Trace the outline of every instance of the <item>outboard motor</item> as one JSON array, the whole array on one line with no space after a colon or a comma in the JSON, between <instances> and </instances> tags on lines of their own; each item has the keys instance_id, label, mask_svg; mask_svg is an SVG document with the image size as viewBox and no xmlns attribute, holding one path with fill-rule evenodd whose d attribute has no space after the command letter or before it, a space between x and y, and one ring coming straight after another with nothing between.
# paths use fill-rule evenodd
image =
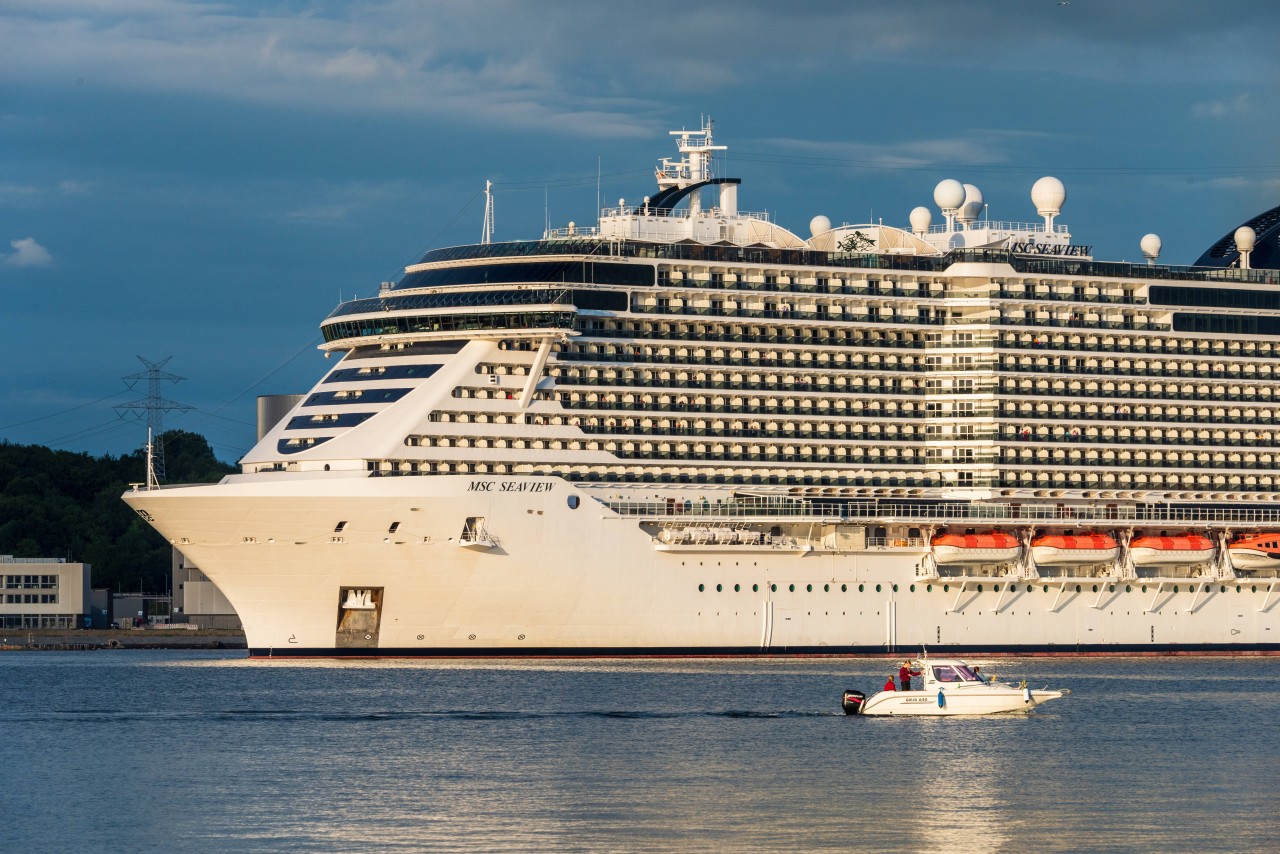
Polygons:
<instances>
[{"instance_id":1,"label":"outboard motor","mask_svg":"<svg viewBox=\"0 0 1280 854\"><path fill-rule=\"evenodd\" d=\"M842 703L843 709L846 715L853 715L859 713L865 699L865 693L855 690L847 690L843 692Z\"/></svg>"}]
</instances>

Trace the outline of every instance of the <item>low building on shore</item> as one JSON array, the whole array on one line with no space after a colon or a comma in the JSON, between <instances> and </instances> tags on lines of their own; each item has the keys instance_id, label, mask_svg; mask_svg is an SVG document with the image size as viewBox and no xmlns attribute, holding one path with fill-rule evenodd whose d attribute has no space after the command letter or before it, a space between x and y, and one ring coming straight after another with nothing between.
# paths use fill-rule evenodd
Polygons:
<instances>
[{"instance_id":1,"label":"low building on shore","mask_svg":"<svg viewBox=\"0 0 1280 854\"><path fill-rule=\"evenodd\" d=\"M228 599L214 583L183 553L174 547L172 561L172 622L193 624L202 629L219 629L238 630L242 628L240 619Z\"/></svg>"},{"instance_id":2,"label":"low building on shore","mask_svg":"<svg viewBox=\"0 0 1280 854\"><path fill-rule=\"evenodd\" d=\"M83 563L73 563L57 558L18 558L8 555L0 555L0 628L12 629L85 628L91 618L91 566Z\"/></svg>"}]
</instances>

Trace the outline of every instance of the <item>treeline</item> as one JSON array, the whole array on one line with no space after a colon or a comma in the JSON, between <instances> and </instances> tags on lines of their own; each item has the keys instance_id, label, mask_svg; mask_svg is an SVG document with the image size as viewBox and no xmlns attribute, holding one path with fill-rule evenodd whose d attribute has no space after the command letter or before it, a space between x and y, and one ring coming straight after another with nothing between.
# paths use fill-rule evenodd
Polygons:
<instances>
[{"instance_id":1,"label":"treeline","mask_svg":"<svg viewBox=\"0 0 1280 854\"><path fill-rule=\"evenodd\" d=\"M0 442L0 553L21 557L51 557L92 564L92 585L128 591L164 592L171 564L171 546L120 499L130 484L145 481L146 460L143 450L117 457L58 451L37 445L19 445ZM163 442L167 483L213 482L238 469L218 461L202 435L177 430L164 432L157 441Z\"/></svg>"}]
</instances>

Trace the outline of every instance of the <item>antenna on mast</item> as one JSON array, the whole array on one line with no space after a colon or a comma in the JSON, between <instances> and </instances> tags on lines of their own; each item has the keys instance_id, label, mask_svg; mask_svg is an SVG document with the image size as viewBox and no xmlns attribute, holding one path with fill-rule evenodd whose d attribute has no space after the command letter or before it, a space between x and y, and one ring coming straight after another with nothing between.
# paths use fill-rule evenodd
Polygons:
<instances>
[{"instance_id":1,"label":"antenna on mast","mask_svg":"<svg viewBox=\"0 0 1280 854\"><path fill-rule=\"evenodd\" d=\"M494 215L493 198L491 190L492 184L491 180L486 180L485 192L485 202L484 219L481 242L483 244L487 244L491 243L494 229Z\"/></svg>"},{"instance_id":2,"label":"antenna on mast","mask_svg":"<svg viewBox=\"0 0 1280 854\"><path fill-rule=\"evenodd\" d=\"M148 426L148 434L146 446L146 470L145 477L147 489L151 489L158 488L158 481L155 468L153 449L153 438L152 429Z\"/></svg>"}]
</instances>

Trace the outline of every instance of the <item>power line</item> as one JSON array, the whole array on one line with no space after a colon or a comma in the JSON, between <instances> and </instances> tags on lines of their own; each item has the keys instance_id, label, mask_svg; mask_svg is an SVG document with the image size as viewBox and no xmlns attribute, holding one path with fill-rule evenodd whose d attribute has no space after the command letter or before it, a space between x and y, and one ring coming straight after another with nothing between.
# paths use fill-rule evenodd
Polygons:
<instances>
[{"instance_id":1,"label":"power line","mask_svg":"<svg viewBox=\"0 0 1280 854\"><path fill-rule=\"evenodd\" d=\"M146 414L150 437L159 437L163 430L163 414L168 411L189 412L195 407L163 398L160 391L160 382L178 382L186 378L161 370L172 357L168 357L158 362L152 362L142 357L136 356L148 369L122 378L131 390L138 382L146 378L148 385L147 398L114 406L121 418L131 414L140 419ZM163 444L159 442L158 451L154 455L154 470L156 479L161 481L165 478Z\"/></svg>"}]
</instances>

